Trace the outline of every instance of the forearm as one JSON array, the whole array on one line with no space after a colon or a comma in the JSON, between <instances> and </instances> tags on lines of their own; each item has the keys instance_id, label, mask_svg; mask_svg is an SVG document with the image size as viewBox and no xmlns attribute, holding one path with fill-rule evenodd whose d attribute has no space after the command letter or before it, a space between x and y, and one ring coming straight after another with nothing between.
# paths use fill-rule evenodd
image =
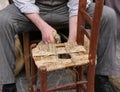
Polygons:
<instances>
[{"instance_id":1,"label":"forearm","mask_svg":"<svg viewBox=\"0 0 120 92\"><path fill-rule=\"evenodd\" d=\"M42 19L38 13L27 13L29 14L24 14L37 26L40 31L45 30L43 29L49 25Z\"/></svg>"},{"instance_id":2,"label":"forearm","mask_svg":"<svg viewBox=\"0 0 120 92\"><path fill-rule=\"evenodd\" d=\"M69 18L69 35L68 42L72 42L76 41L77 31L77 16L73 16Z\"/></svg>"},{"instance_id":3,"label":"forearm","mask_svg":"<svg viewBox=\"0 0 120 92\"><path fill-rule=\"evenodd\" d=\"M53 37L53 31L57 31L55 29L48 24L42 19L38 13L27 13L29 14L25 14L38 28L41 32L42 36L42 40L46 43L54 43L55 41Z\"/></svg>"},{"instance_id":4,"label":"forearm","mask_svg":"<svg viewBox=\"0 0 120 92\"><path fill-rule=\"evenodd\" d=\"M68 5L67 3L69 10L69 36L68 41L71 42L76 41L77 31L77 20L78 10L79 0L68 0ZM87 0L87 4L86 8L88 8L91 2L91 0Z\"/></svg>"}]
</instances>

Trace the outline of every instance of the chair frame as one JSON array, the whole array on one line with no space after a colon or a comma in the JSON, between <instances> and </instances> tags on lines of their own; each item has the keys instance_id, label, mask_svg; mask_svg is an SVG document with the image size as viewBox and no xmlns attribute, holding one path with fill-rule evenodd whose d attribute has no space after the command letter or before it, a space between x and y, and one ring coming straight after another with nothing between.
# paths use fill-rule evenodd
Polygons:
<instances>
[{"instance_id":1,"label":"chair frame","mask_svg":"<svg viewBox=\"0 0 120 92\"><path fill-rule=\"evenodd\" d=\"M84 72L83 70L83 66L80 66L76 68L79 73L76 78L76 83L71 83L66 85L51 87L53 88L47 88L47 71L45 67L41 67L38 69L40 73L41 79L41 88L40 86L41 92L49 92L64 89L71 89L76 87L76 92L82 92L83 89L85 92L94 92L94 84L95 68L95 64L97 49L99 34L101 19L103 6L104 4L104 0L96 0L95 8L94 13L94 14L93 18L88 15L85 11L86 9L86 5L87 1L85 0L79 0L79 5L78 16L77 33L78 31L77 36L77 43L80 45L84 45L84 36L86 35L90 41L89 50L89 61L87 75L88 75L87 78L87 89L85 90L85 87L82 85L80 84L86 84L86 81L83 81L83 76ZM85 28L85 24L86 20L91 26L91 35L88 34Z\"/></svg>"}]
</instances>

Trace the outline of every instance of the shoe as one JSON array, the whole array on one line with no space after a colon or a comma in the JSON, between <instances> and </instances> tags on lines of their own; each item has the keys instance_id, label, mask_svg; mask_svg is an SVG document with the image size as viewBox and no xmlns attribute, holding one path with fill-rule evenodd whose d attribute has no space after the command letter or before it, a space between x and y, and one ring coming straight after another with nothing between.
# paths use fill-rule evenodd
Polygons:
<instances>
[{"instance_id":1,"label":"shoe","mask_svg":"<svg viewBox=\"0 0 120 92\"><path fill-rule=\"evenodd\" d=\"M12 84L4 84L2 90L2 92L17 92L16 84L14 83Z\"/></svg>"},{"instance_id":2,"label":"shoe","mask_svg":"<svg viewBox=\"0 0 120 92\"><path fill-rule=\"evenodd\" d=\"M95 78L95 92L115 92L115 91L110 82L109 83L109 79L108 76L106 76L96 75Z\"/></svg>"}]
</instances>

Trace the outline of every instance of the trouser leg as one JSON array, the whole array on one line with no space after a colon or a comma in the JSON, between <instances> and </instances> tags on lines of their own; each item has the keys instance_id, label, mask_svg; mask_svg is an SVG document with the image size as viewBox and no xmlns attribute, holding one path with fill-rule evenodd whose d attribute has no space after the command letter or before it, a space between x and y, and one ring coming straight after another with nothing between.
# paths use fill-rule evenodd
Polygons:
<instances>
[{"instance_id":1,"label":"trouser leg","mask_svg":"<svg viewBox=\"0 0 120 92\"><path fill-rule=\"evenodd\" d=\"M97 54L98 56L97 61L96 74L105 75L109 75L107 76L113 75L114 75L114 74L116 71L115 67L116 68L115 60L116 58L116 33L117 31L116 22L117 24L115 12L111 9L107 7L104 7L103 11L103 15L101 24L99 40Z\"/></svg>"},{"instance_id":2,"label":"trouser leg","mask_svg":"<svg viewBox=\"0 0 120 92\"><path fill-rule=\"evenodd\" d=\"M116 67L114 63L116 54L116 37L115 39L116 33L116 17L115 13L111 8L104 6L102 15L101 24L99 36L99 38L97 52L97 61L96 70L96 74L101 75L112 75L115 67ZM94 4L91 4L89 9L87 10L90 15L93 16L93 14Z\"/></svg>"},{"instance_id":3,"label":"trouser leg","mask_svg":"<svg viewBox=\"0 0 120 92\"><path fill-rule=\"evenodd\" d=\"M15 78L13 72L13 71L15 67L15 38L14 38L16 33L21 32L27 30L29 30L31 26L30 27L30 23L29 21L25 16L21 14L17 8L13 5L11 5L1 11L0 12L0 84L4 84L15 83Z\"/></svg>"}]
</instances>

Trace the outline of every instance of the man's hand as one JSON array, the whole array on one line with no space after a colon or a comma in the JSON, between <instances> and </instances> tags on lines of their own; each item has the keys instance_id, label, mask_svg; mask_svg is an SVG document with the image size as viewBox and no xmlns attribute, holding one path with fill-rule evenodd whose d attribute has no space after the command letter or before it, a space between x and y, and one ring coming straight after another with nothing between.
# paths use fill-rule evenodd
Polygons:
<instances>
[{"instance_id":1,"label":"man's hand","mask_svg":"<svg viewBox=\"0 0 120 92\"><path fill-rule=\"evenodd\" d=\"M56 31L55 29L48 25L44 28L43 29L41 32L42 36L42 39L46 44L51 43L55 43L55 40L53 36L53 32Z\"/></svg>"}]
</instances>

